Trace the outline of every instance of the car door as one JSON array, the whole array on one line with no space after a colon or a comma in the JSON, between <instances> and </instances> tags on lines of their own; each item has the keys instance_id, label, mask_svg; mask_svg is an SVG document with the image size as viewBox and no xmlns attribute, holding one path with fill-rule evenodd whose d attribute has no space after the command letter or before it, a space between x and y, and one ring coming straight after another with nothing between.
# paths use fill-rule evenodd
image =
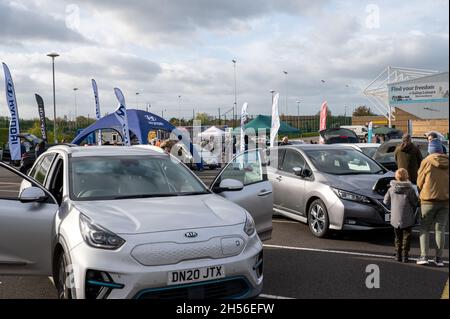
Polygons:
<instances>
[{"instance_id":1,"label":"car door","mask_svg":"<svg viewBox=\"0 0 450 319\"><path fill-rule=\"evenodd\" d=\"M224 168L219 174L214 181L211 188L216 193L222 180L229 179L233 179L241 181L245 187L239 191L225 191L217 193L221 196L232 201L247 210L252 216L255 222L257 232L261 240L267 240L271 238L272 229L273 199L272 186L267 177L265 154L260 150L250 150L238 155L229 163Z\"/></svg>"},{"instance_id":2,"label":"car door","mask_svg":"<svg viewBox=\"0 0 450 319\"><path fill-rule=\"evenodd\" d=\"M0 163L0 274L5 275L51 275L52 240L54 235L54 218L58 208L55 199L43 187L30 178L4 163ZM23 192L23 184L38 188L45 197L38 202L24 202L20 200L20 192Z\"/></svg>"},{"instance_id":3,"label":"car door","mask_svg":"<svg viewBox=\"0 0 450 319\"><path fill-rule=\"evenodd\" d=\"M273 190L273 194L274 208L280 208L281 202L281 197L282 193L280 189L283 177L280 173L283 157L285 153L285 149L281 148L274 148L270 150L269 161L267 168L268 178L272 185Z\"/></svg>"},{"instance_id":4,"label":"car door","mask_svg":"<svg viewBox=\"0 0 450 319\"><path fill-rule=\"evenodd\" d=\"M294 168L298 168L305 169L305 160L298 150L290 149L286 149L279 172L281 179L277 191L280 192L280 208L294 214L301 214L303 205L305 186L305 180L301 177L295 175Z\"/></svg>"}]
</instances>

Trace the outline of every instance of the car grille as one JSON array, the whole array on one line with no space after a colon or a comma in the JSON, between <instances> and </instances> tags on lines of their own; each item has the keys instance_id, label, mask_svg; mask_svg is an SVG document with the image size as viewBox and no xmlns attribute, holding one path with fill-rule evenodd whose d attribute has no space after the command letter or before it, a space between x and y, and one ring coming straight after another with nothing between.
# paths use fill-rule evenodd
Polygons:
<instances>
[{"instance_id":1,"label":"car grille","mask_svg":"<svg viewBox=\"0 0 450 319\"><path fill-rule=\"evenodd\" d=\"M206 299L235 298L243 297L248 292L250 288L247 282L244 278L238 278L236 279L228 279L220 281L209 282L186 285L170 288L151 289L142 291L136 295L135 299Z\"/></svg>"},{"instance_id":2,"label":"car grille","mask_svg":"<svg viewBox=\"0 0 450 319\"><path fill-rule=\"evenodd\" d=\"M205 258L211 258L215 259L233 256L240 254L244 247L244 241L242 237L234 236L227 237L216 237L205 241L186 243L167 242L144 244L136 246L132 251L131 256L141 264L147 266L151 266L175 264L185 260L189 260Z\"/></svg>"}]
</instances>

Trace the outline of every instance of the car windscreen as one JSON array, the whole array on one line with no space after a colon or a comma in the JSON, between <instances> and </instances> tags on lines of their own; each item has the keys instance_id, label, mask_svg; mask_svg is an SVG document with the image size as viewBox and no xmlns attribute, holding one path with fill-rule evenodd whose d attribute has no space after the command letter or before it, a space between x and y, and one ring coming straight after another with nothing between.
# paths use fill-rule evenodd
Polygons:
<instances>
[{"instance_id":1,"label":"car windscreen","mask_svg":"<svg viewBox=\"0 0 450 319\"><path fill-rule=\"evenodd\" d=\"M72 200L107 200L133 198L176 196L203 194L209 193L208 189L187 169L177 161L167 156L104 156L100 157L73 157L70 161L70 196Z\"/></svg>"},{"instance_id":2,"label":"car windscreen","mask_svg":"<svg viewBox=\"0 0 450 319\"><path fill-rule=\"evenodd\" d=\"M309 158L317 169L322 172L335 175L345 175L368 174L378 174L386 172L380 165L373 160L362 153L354 149L318 149L316 150L313 149L305 151Z\"/></svg>"},{"instance_id":3,"label":"car windscreen","mask_svg":"<svg viewBox=\"0 0 450 319\"><path fill-rule=\"evenodd\" d=\"M323 138L324 139L326 144L350 143L358 143L358 136L352 130L341 128L337 129L329 129L321 131L320 134Z\"/></svg>"}]
</instances>

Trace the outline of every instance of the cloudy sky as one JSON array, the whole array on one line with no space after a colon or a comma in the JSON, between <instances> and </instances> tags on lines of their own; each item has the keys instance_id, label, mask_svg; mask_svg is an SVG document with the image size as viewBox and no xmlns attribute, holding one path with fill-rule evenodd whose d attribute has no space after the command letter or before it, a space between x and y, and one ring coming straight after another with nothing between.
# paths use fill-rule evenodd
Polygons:
<instances>
[{"instance_id":1,"label":"cloudy sky","mask_svg":"<svg viewBox=\"0 0 450 319\"><path fill-rule=\"evenodd\" d=\"M0 61L8 63L15 83L20 115L24 118L38 117L34 93L42 94L47 106L47 113L51 116L52 96L51 60L45 54L54 51L62 55L56 59L56 80L57 114L75 115L75 98L73 88L77 88L78 115L94 115L94 102L90 79L95 78L99 86L102 113L113 111L117 104L113 92L114 87L120 87L126 96L128 108L151 106L152 111L159 114L165 109L165 117L176 116L191 117L192 110L217 115L219 106L223 112L232 108L234 101L234 71L232 59L236 59L237 91L238 109L245 102L249 103L249 114L270 114L271 90L280 92L281 113L296 114L300 98L300 114L316 114L325 98L334 114L343 114L346 106L348 114L356 105L369 104L361 92L387 65L447 71L449 56L449 0L352 1L262 0L95 0L0 0ZM4 85L0 85L0 115L8 115L5 99Z\"/></svg>"}]
</instances>

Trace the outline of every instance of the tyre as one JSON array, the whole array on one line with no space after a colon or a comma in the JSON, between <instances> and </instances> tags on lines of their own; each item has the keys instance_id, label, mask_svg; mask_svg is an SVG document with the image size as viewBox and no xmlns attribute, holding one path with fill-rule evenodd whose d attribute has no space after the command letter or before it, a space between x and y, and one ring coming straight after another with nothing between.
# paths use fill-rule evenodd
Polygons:
<instances>
[{"instance_id":1,"label":"tyre","mask_svg":"<svg viewBox=\"0 0 450 319\"><path fill-rule=\"evenodd\" d=\"M310 230L315 237L324 238L329 232L329 219L327 210L325 205L322 200L318 199L313 201L309 207L308 212L308 223Z\"/></svg>"},{"instance_id":2,"label":"tyre","mask_svg":"<svg viewBox=\"0 0 450 319\"><path fill-rule=\"evenodd\" d=\"M72 299L72 292L70 286L71 281L72 283L73 276L72 272L69 270L68 266L69 264L68 259L65 253L61 252L58 258L57 265L57 276L56 280L55 285L57 289L59 299Z\"/></svg>"}]
</instances>

